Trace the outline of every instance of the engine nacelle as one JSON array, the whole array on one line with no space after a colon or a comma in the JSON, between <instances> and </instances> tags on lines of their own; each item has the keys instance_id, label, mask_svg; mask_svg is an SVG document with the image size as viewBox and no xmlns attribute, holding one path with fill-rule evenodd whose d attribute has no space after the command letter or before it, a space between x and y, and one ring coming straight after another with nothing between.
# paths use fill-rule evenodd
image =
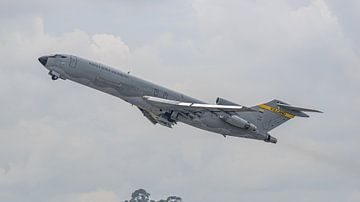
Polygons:
<instances>
[{"instance_id":1,"label":"engine nacelle","mask_svg":"<svg viewBox=\"0 0 360 202\"><path fill-rule=\"evenodd\" d=\"M253 124L236 115L232 115L230 116L220 116L221 119L226 122L234 126L248 130L256 131L257 129L257 127Z\"/></svg>"},{"instance_id":2,"label":"engine nacelle","mask_svg":"<svg viewBox=\"0 0 360 202\"><path fill-rule=\"evenodd\" d=\"M225 99L218 97L216 100L216 104L221 105L231 105L238 106L239 104L234 103Z\"/></svg>"}]
</instances>

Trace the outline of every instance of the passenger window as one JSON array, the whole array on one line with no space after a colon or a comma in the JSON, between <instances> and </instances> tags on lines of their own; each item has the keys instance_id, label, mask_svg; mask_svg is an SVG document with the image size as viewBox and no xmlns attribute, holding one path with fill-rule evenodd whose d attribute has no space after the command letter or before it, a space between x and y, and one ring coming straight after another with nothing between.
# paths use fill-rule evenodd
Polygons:
<instances>
[{"instance_id":1,"label":"passenger window","mask_svg":"<svg viewBox=\"0 0 360 202\"><path fill-rule=\"evenodd\" d=\"M154 96L157 97L159 93L159 90L158 89L154 89Z\"/></svg>"}]
</instances>

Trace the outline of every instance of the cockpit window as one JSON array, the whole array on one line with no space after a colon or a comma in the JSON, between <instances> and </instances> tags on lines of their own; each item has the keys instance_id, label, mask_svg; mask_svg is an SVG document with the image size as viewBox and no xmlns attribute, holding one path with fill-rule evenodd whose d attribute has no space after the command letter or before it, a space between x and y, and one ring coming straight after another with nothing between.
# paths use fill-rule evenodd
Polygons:
<instances>
[{"instance_id":1,"label":"cockpit window","mask_svg":"<svg viewBox=\"0 0 360 202\"><path fill-rule=\"evenodd\" d=\"M58 54L53 55L49 56L51 58L68 58L66 56Z\"/></svg>"}]
</instances>

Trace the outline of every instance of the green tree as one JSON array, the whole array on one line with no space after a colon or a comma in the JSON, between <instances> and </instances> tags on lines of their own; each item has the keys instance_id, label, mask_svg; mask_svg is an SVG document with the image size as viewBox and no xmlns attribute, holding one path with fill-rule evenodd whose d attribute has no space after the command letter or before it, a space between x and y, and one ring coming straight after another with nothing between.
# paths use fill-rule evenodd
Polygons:
<instances>
[{"instance_id":1,"label":"green tree","mask_svg":"<svg viewBox=\"0 0 360 202\"><path fill-rule=\"evenodd\" d=\"M143 189L139 189L135 191L134 191L131 196L131 199L129 201L127 200L124 202L149 202L149 200L150 194Z\"/></svg>"}]
</instances>

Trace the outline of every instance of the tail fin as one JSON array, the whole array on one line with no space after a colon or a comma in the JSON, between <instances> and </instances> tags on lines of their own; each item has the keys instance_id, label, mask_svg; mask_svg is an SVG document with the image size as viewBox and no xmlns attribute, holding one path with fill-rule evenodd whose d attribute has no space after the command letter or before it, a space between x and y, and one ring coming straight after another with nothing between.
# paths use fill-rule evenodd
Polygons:
<instances>
[{"instance_id":1,"label":"tail fin","mask_svg":"<svg viewBox=\"0 0 360 202\"><path fill-rule=\"evenodd\" d=\"M266 133L296 116L303 117L310 117L303 111L312 112L316 112L323 113L320 111L316 110L297 107L292 106L288 104L278 100L273 100L269 102L252 107L250 107L258 112L242 113L245 117L244 117L252 123L257 126L258 130L264 133Z\"/></svg>"}]
</instances>

